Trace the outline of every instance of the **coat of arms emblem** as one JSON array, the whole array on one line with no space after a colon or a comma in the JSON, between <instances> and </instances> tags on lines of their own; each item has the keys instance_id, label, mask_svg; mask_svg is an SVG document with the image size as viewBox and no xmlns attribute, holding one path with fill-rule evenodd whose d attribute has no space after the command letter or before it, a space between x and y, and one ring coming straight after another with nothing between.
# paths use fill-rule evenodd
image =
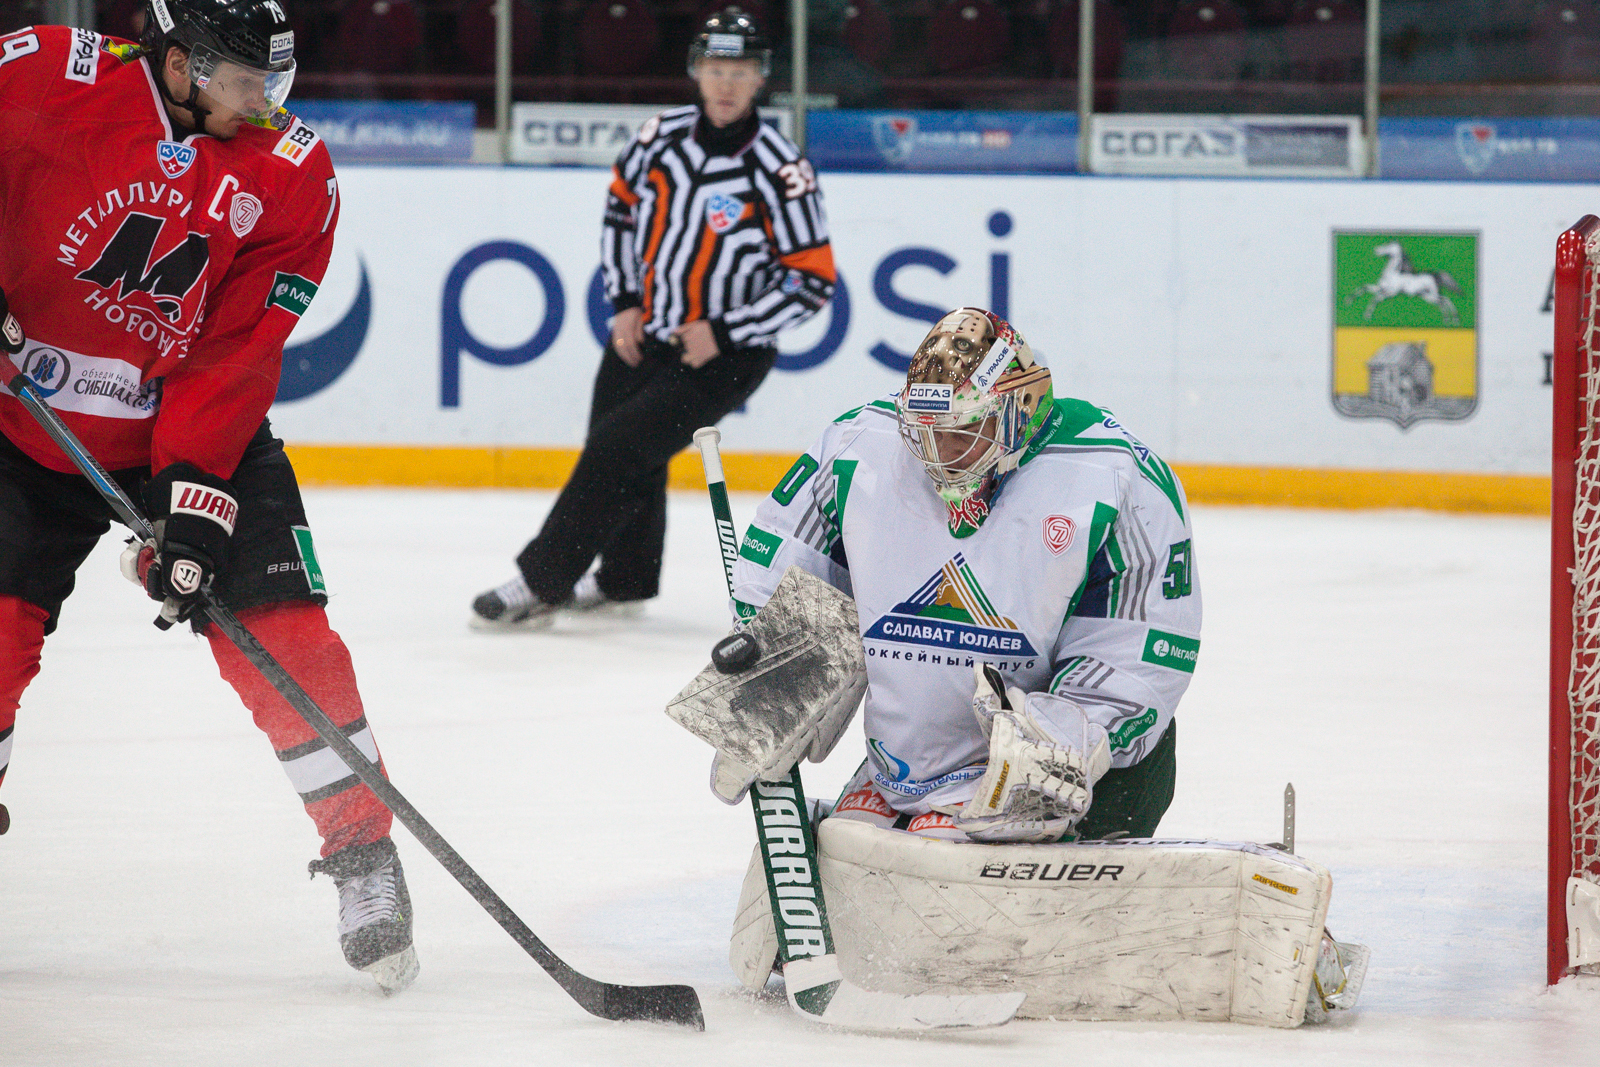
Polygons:
<instances>
[{"instance_id":1,"label":"coat of arms emblem","mask_svg":"<svg viewBox=\"0 0 1600 1067\"><path fill-rule=\"evenodd\" d=\"M1421 420L1462 420L1474 413L1478 402L1477 267L1478 234L1405 232L1334 233L1333 350L1333 406L1349 418L1386 418L1405 430Z\"/></svg>"}]
</instances>

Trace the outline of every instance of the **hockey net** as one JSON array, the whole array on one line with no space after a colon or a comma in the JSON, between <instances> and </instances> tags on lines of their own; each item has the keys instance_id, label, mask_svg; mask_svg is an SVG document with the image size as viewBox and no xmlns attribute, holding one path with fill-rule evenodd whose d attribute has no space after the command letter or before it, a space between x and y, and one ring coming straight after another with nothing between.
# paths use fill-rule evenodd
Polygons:
<instances>
[{"instance_id":1,"label":"hockey net","mask_svg":"<svg viewBox=\"0 0 1600 1067\"><path fill-rule=\"evenodd\" d=\"M1600 218L1588 214L1558 239L1554 288L1555 329L1552 374L1554 398L1552 488L1551 689L1548 980L1553 983L1572 971L1600 974L1600 313Z\"/></svg>"}]
</instances>

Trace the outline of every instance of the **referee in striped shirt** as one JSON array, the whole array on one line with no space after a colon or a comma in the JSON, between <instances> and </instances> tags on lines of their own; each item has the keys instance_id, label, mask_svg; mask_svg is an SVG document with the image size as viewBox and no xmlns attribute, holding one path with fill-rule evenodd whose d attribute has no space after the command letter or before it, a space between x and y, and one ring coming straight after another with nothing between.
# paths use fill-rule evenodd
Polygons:
<instances>
[{"instance_id":1,"label":"referee in striped shirt","mask_svg":"<svg viewBox=\"0 0 1600 1067\"><path fill-rule=\"evenodd\" d=\"M715 423L750 397L775 363L777 334L812 317L831 298L836 278L821 197L813 169L790 141L760 121L754 104L770 68L771 45L751 17L735 6L710 16L689 49L689 72L699 88L699 103L666 110L645 123L615 163L602 226L602 267L615 316L594 387L588 432L581 458L536 537L517 555L518 576L473 600L471 624L478 629L545 628L560 610L635 614L658 590L664 539L668 459L691 443L694 429Z\"/></svg>"}]
</instances>

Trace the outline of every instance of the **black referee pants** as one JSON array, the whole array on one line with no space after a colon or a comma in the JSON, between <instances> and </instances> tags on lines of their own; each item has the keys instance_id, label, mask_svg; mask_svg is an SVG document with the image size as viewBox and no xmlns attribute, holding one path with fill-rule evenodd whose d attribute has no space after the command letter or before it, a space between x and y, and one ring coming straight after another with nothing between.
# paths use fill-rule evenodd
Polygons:
<instances>
[{"instance_id":1,"label":"black referee pants","mask_svg":"<svg viewBox=\"0 0 1600 1067\"><path fill-rule=\"evenodd\" d=\"M671 457L691 444L695 429L714 424L749 398L774 365L776 348L745 348L722 353L700 369L685 366L673 346L646 339L640 366L628 367L608 344L595 381L588 433L579 461L536 537L520 553L516 562L534 594L547 603L562 603L598 555L601 565L595 578L607 598L619 601L653 598L658 592L665 533L667 466Z\"/></svg>"}]
</instances>

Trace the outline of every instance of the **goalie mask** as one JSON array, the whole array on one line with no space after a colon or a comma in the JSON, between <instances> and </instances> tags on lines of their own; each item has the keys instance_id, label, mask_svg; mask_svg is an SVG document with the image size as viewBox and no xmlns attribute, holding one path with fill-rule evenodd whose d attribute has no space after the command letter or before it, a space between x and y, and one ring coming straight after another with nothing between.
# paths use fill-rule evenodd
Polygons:
<instances>
[{"instance_id":1,"label":"goalie mask","mask_svg":"<svg viewBox=\"0 0 1600 1067\"><path fill-rule=\"evenodd\" d=\"M928 473L940 497L949 505L951 533L963 537L980 526L996 487L1018 466L1026 449L1043 428L1054 406L1050 370L1036 357L1024 339L1007 322L982 309L966 307L949 312L931 330L912 357L906 383L895 403L902 440Z\"/></svg>"}]
</instances>

